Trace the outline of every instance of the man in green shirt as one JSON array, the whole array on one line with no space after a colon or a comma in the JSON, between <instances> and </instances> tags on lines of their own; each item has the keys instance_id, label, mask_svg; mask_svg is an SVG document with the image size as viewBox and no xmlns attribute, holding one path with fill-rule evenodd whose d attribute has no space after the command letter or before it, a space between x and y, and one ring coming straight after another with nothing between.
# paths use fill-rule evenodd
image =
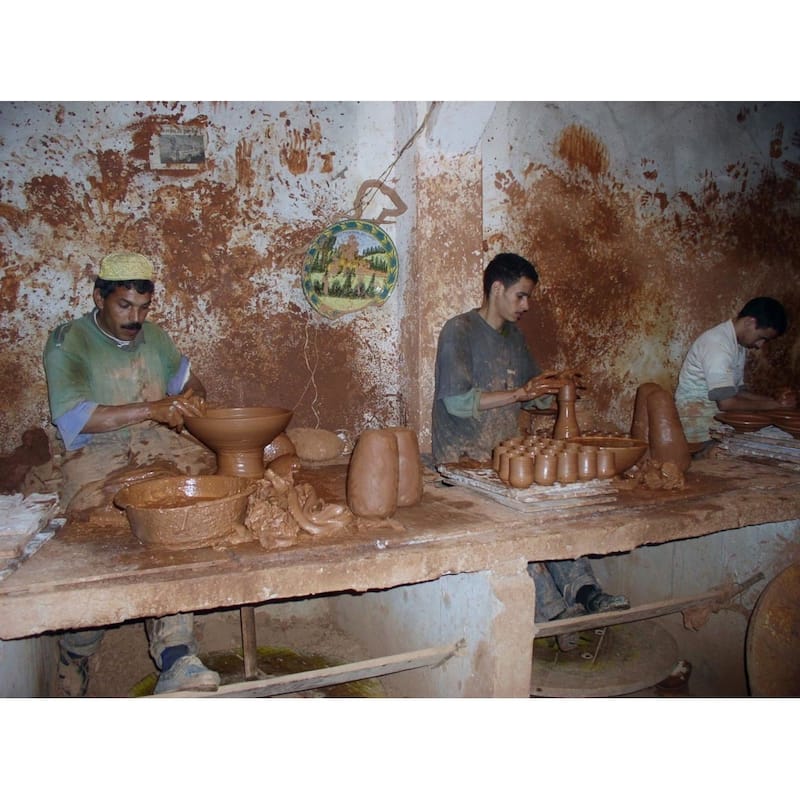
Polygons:
<instances>
[{"instance_id":1,"label":"man in green shirt","mask_svg":"<svg viewBox=\"0 0 800 800\"><path fill-rule=\"evenodd\" d=\"M172 462L182 473L214 472L213 454L197 442L180 434L184 416L204 413L205 389L191 370L189 360L181 355L168 335L159 326L146 321L154 292L153 265L139 253L119 252L104 257L93 291L95 310L78 319L59 325L48 338L43 355L51 414L64 448L62 462L63 484L59 502L67 515L81 507L81 495L118 470L144 466L159 460ZM206 668L197 657L192 614L177 614L146 621L151 655L160 671L155 693L183 690L217 690L220 675ZM84 696L88 685L88 658L100 645L103 629L67 632L60 640L59 674L65 694Z\"/></svg>"}]
</instances>

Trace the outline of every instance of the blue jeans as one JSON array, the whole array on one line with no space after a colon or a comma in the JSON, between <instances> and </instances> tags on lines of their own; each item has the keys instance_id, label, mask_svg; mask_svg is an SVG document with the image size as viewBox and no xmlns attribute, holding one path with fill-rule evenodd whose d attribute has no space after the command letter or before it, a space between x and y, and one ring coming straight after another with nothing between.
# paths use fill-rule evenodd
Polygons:
<instances>
[{"instance_id":1,"label":"blue jeans","mask_svg":"<svg viewBox=\"0 0 800 800\"><path fill-rule=\"evenodd\" d=\"M574 560L535 562L528 564L528 571L535 583L535 622L543 622L552 620L568 608L575 605L577 592L584 586L600 586L587 559L583 557Z\"/></svg>"}]
</instances>

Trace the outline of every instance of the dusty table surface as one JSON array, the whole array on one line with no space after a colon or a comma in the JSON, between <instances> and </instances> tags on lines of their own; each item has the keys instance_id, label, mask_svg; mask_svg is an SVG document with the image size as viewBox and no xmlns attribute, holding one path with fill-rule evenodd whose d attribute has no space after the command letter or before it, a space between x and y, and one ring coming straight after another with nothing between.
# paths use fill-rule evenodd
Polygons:
<instances>
[{"instance_id":1,"label":"dusty table surface","mask_svg":"<svg viewBox=\"0 0 800 800\"><path fill-rule=\"evenodd\" d=\"M443 486L437 474L427 472L422 504L398 510L392 521L401 524L343 536L302 536L298 543L283 549L265 550L257 541L229 547L166 551L145 547L133 535L123 517L120 525L85 530L68 524L13 573L0 582L0 638L11 639L51 630L113 624L121 621L187 611L228 608L282 598L301 598L328 592L365 591L436 579L446 574L491 570L503 562L518 562L521 570L528 561L554 560L629 551L643 545L690 538L746 526L800 518L800 471L791 465L737 458L693 462L683 490L648 490L641 487L618 493L615 503L558 511L523 514L465 487ZM346 465L331 465L303 471L297 479L311 483L325 500L343 502Z\"/></svg>"}]
</instances>

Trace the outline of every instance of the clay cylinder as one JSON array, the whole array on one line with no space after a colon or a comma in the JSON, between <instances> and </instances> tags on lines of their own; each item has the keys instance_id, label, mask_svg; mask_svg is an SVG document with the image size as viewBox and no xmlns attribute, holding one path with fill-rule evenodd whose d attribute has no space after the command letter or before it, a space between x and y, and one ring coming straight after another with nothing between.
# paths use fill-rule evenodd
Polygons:
<instances>
[{"instance_id":1,"label":"clay cylinder","mask_svg":"<svg viewBox=\"0 0 800 800\"><path fill-rule=\"evenodd\" d=\"M579 480L583 481L594 480L597 476L597 449L590 447L585 447L578 450L578 476Z\"/></svg>"},{"instance_id":2,"label":"clay cylinder","mask_svg":"<svg viewBox=\"0 0 800 800\"><path fill-rule=\"evenodd\" d=\"M611 478L616 474L616 469L614 455L610 450L599 449L597 453L597 477L602 479Z\"/></svg>"},{"instance_id":3,"label":"clay cylinder","mask_svg":"<svg viewBox=\"0 0 800 800\"><path fill-rule=\"evenodd\" d=\"M505 449L500 455L499 460L498 475L502 481L507 483L509 479L510 457L516 453L511 449Z\"/></svg>"},{"instance_id":4,"label":"clay cylinder","mask_svg":"<svg viewBox=\"0 0 800 800\"><path fill-rule=\"evenodd\" d=\"M500 466L500 457L502 453L507 451L509 448L508 446L500 444L495 447L492 452L492 468L497 472L499 472Z\"/></svg>"},{"instance_id":5,"label":"clay cylinder","mask_svg":"<svg viewBox=\"0 0 800 800\"><path fill-rule=\"evenodd\" d=\"M557 457L554 451L543 451L537 455L534 466L534 480L537 484L548 486L555 483L557 475Z\"/></svg>"},{"instance_id":6,"label":"clay cylinder","mask_svg":"<svg viewBox=\"0 0 800 800\"><path fill-rule=\"evenodd\" d=\"M575 403L577 396L575 382L569 381L559 389L558 398L558 414L553 432L553 439L560 440L577 437L581 435L575 412Z\"/></svg>"},{"instance_id":7,"label":"clay cylinder","mask_svg":"<svg viewBox=\"0 0 800 800\"><path fill-rule=\"evenodd\" d=\"M572 483L577 481L578 477L578 455L576 451L564 449L558 453L557 460L557 481L561 483Z\"/></svg>"},{"instance_id":8,"label":"clay cylinder","mask_svg":"<svg viewBox=\"0 0 800 800\"><path fill-rule=\"evenodd\" d=\"M416 505L421 502L423 491L422 465L417 435L413 428L395 427L387 429L393 432L397 440L398 450L398 473L397 506L404 507Z\"/></svg>"},{"instance_id":9,"label":"clay cylinder","mask_svg":"<svg viewBox=\"0 0 800 800\"><path fill-rule=\"evenodd\" d=\"M637 390L635 401L634 412L630 433L632 438L641 440L648 441L649 422L648 417L647 402L650 395L655 391L662 391L662 389L657 383L649 382L640 385Z\"/></svg>"},{"instance_id":10,"label":"clay cylinder","mask_svg":"<svg viewBox=\"0 0 800 800\"><path fill-rule=\"evenodd\" d=\"M348 507L356 516L379 519L391 517L397 509L399 473L399 460L397 438L392 431L381 429L369 429L361 433L351 455L346 480L346 494Z\"/></svg>"},{"instance_id":11,"label":"clay cylinder","mask_svg":"<svg viewBox=\"0 0 800 800\"><path fill-rule=\"evenodd\" d=\"M533 483L534 477L534 461L528 454L516 454L509 459L509 476L508 481L512 487L522 489L528 488Z\"/></svg>"},{"instance_id":12,"label":"clay cylinder","mask_svg":"<svg viewBox=\"0 0 800 800\"><path fill-rule=\"evenodd\" d=\"M660 388L649 393L647 400L648 432L649 451L651 458L662 463L673 463L684 473L691 465L691 456L688 445L673 397L665 390Z\"/></svg>"}]
</instances>

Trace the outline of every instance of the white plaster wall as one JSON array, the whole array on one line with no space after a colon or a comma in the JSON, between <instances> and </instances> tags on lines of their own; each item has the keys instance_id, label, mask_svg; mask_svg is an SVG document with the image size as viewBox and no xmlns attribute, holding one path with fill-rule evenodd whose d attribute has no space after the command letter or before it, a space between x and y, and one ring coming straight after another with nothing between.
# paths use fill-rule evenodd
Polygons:
<instances>
[{"instance_id":1,"label":"white plaster wall","mask_svg":"<svg viewBox=\"0 0 800 800\"><path fill-rule=\"evenodd\" d=\"M56 669L58 650L56 638L51 636L39 636L24 639L9 641L0 640L0 698L28 698L49 696Z\"/></svg>"}]
</instances>

